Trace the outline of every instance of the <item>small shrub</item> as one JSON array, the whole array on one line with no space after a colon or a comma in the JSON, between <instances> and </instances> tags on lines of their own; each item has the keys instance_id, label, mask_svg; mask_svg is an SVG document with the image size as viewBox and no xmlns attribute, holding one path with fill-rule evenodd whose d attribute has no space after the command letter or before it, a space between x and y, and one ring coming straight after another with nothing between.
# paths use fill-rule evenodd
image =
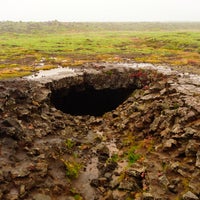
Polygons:
<instances>
[{"instance_id":1,"label":"small shrub","mask_svg":"<svg viewBox=\"0 0 200 200\"><path fill-rule=\"evenodd\" d=\"M75 161L71 161L61 160L64 162L66 169L66 176L71 179L79 177L78 176L81 168L81 164Z\"/></svg>"},{"instance_id":2,"label":"small shrub","mask_svg":"<svg viewBox=\"0 0 200 200\"><path fill-rule=\"evenodd\" d=\"M110 159L112 160L110 161L116 162L120 159L119 158L118 154L113 154Z\"/></svg>"},{"instance_id":3,"label":"small shrub","mask_svg":"<svg viewBox=\"0 0 200 200\"><path fill-rule=\"evenodd\" d=\"M131 152L130 154L129 152L128 159L130 164L134 164L139 158L140 160L140 155L138 154L133 153L135 152Z\"/></svg>"},{"instance_id":4,"label":"small shrub","mask_svg":"<svg viewBox=\"0 0 200 200\"><path fill-rule=\"evenodd\" d=\"M72 149L73 148L75 144L74 143L71 139L67 139L65 142L65 144L67 148L68 149Z\"/></svg>"},{"instance_id":5,"label":"small shrub","mask_svg":"<svg viewBox=\"0 0 200 200\"><path fill-rule=\"evenodd\" d=\"M141 158L141 155L135 153L135 151L137 148L137 146L134 146L129 150L128 155L128 160L130 164L134 164L135 162Z\"/></svg>"},{"instance_id":6,"label":"small shrub","mask_svg":"<svg viewBox=\"0 0 200 200\"><path fill-rule=\"evenodd\" d=\"M75 200L83 200L83 198L78 194L77 193L74 197Z\"/></svg>"}]
</instances>

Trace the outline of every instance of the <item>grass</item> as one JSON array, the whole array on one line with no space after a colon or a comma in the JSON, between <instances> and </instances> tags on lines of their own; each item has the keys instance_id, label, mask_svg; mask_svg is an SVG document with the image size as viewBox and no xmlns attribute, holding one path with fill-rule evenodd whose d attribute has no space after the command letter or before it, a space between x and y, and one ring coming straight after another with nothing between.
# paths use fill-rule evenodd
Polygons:
<instances>
[{"instance_id":1,"label":"grass","mask_svg":"<svg viewBox=\"0 0 200 200\"><path fill-rule=\"evenodd\" d=\"M113 31L108 28L109 23L76 23L68 25L56 22L48 28L45 23L14 23L8 22L3 26L7 28L2 29L2 23L0 23L0 79L25 75L37 70L53 68L59 65L64 66L77 66L89 62L104 61L115 62L119 62L127 59L138 62L147 62L157 64L167 64L173 66L179 66L180 70L184 68L190 71L194 71L200 74L200 25L197 23L195 31L188 24L188 30L185 24L185 30L180 29L184 24L176 24L169 30L169 25L167 30L161 28L161 24L153 24L151 29L150 24L141 23L140 25L126 23L116 26L120 24L109 24L113 27ZM146 26L150 31L141 31ZM37 26L41 29L36 29ZM136 27L141 26L140 29ZM158 30L155 31L157 26Z\"/></svg>"}]
</instances>

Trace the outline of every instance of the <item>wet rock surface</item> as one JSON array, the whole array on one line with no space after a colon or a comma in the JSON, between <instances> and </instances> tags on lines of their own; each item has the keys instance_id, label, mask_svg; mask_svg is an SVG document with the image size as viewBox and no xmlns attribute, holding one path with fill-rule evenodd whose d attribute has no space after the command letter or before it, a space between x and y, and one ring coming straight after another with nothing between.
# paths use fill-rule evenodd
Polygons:
<instances>
[{"instance_id":1,"label":"wet rock surface","mask_svg":"<svg viewBox=\"0 0 200 200\"><path fill-rule=\"evenodd\" d=\"M184 74L171 71L167 68L143 66L101 64L93 64L79 69L68 69L69 73L63 72L58 76L48 75L36 75L31 78L0 81L0 199L5 200L25 199L29 200L80 199L90 200L101 199L109 200L142 199L200 199L200 85L200 77L196 75ZM116 108L105 113L101 116L83 115L71 115L56 109L51 100L52 94L56 91L64 88L69 89L74 86L84 92L87 84L97 90L106 89L133 88L133 90L129 97Z\"/></svg>"}]
</instances>

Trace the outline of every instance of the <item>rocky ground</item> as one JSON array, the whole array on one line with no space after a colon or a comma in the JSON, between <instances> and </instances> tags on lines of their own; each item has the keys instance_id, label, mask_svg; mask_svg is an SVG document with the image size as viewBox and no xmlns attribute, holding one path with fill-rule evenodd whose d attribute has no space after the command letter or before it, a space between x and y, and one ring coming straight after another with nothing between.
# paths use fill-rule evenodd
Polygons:
<instances>
[{"instance_id":1,"label":"rocky ground","mask_svg":"<svg viewBox=\"0 0 200 200\"><path fill-rule=\"evenodd\" d=\"M167 69L142 67L135 68L130 65L126 66L93 64L89 66L82 67L79 71L70 71L71 75L60 75L55 78L47 78L37 75L33 78L0 81L0 199L7 200L25 199L30 200L52 200L56 199L63 200L121 200L142 199L146 200L155 199L176 199L193 200L200 199L200 77L196 75L182 74ZM86 85L92 86L97 90L103 89L132 88L132 94L115 109L100 116L84 115L76 116L64 113L56 108L52 101L52 95L55 91L75 87L84 91Z\"/></svg>"}]
</instances>

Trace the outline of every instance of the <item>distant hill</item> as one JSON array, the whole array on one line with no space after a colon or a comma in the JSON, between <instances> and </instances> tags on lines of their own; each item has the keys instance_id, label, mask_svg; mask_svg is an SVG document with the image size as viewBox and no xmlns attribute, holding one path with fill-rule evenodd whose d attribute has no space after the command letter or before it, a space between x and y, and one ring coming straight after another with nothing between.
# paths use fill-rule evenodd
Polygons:
<instances>
[{"instance_id":1,"label":"distant hill","mask_svg":"<svg viewBox=\"0 0 200 200\"><path fill-rule=\"evenodd\" d=\"M59 33L70 31L78 32L97 31L200 31L200 22L175 22L171 23L151 22L95 22L97 23L91 22L84 23L78 22L61 22L57 21L41 22L21 22L3 21L5 22L0 22L0 33L31 33L29 34L36 33L50 33L54 32Z\"/></svg>"}]
</instances>

